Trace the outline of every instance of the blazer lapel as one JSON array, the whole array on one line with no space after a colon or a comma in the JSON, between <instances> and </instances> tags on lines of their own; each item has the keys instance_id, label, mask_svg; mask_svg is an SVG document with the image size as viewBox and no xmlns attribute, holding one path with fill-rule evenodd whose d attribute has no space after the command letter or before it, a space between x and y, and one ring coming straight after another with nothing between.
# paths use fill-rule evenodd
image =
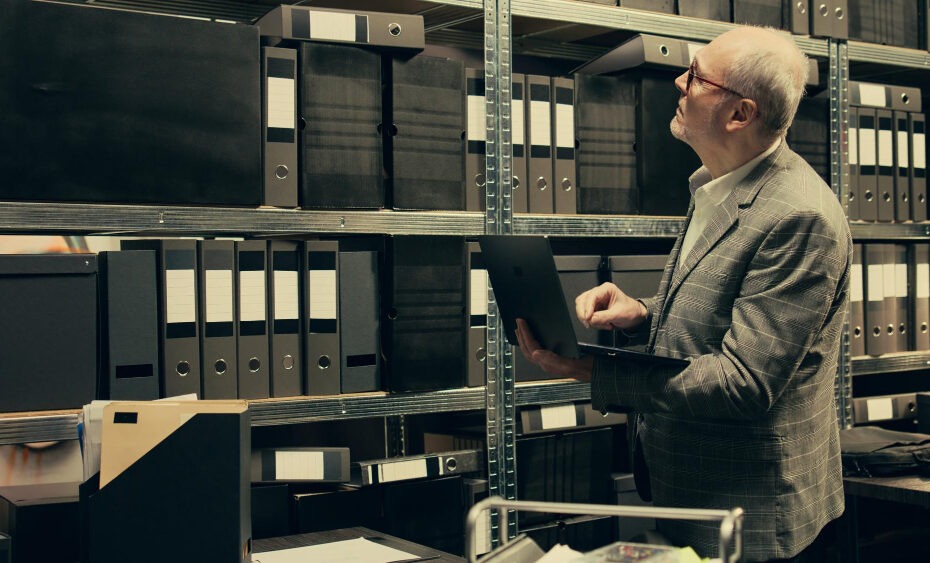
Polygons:
<instances>
[{"instance_id":1,"label":"blazer lapel","mask_svg":"<svg viewBox=\"0 0 930 563\"><path fill-rule=\"evenodd\" d=\"M662 307L662 318L675 293L690 273L720 240L738 221L739 210L750 205L773 172L780 167L779 163L786 151L786 144L783 138L780 147L758 164L748 176L738 183L722 203L718 205L709 219L705 230L700 235L689 253L679 267L676 266L668 287ZM679 236L673 264L677 264L677 253L680 249L680 238Z\"/></svg>"}]
</instances>

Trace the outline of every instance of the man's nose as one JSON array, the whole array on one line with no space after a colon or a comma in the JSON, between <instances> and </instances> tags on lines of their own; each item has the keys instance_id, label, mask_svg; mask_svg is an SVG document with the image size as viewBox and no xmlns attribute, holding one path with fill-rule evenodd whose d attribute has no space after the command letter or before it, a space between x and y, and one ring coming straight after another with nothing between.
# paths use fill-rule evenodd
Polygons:
<instances>
[{"instance_id":1,"label":"man's nose","mask_svg":"<svg viewBox=\"0 0 930 563\"><path fill-rule=\"evenodd\" d=\"M689 71L685 70L684 72L679 75L675 78L674 83L676 87L682 95L687 95L687 79Z\"/></svg>"}]
</instances>

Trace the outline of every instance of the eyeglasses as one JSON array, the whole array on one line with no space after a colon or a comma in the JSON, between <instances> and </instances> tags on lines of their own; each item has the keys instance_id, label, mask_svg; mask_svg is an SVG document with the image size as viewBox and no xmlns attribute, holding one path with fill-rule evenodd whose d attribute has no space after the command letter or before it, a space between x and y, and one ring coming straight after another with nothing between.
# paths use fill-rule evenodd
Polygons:
<instances>
[{"instance_id":1,"label":"eyeglasses","mask_svg":"<svg viewBox=\"0 0 930 563\"><path fill-rule=\"evenodd\" d=\"M700 76L694 72L694 62L692 62L689 68L686 86L686 92L690 92L690 88L693 81L695 79L718 88L725 91L733 94L741 98L746 98L743 95L735 91L720 84Z\"/></svg>"}]
</instances>

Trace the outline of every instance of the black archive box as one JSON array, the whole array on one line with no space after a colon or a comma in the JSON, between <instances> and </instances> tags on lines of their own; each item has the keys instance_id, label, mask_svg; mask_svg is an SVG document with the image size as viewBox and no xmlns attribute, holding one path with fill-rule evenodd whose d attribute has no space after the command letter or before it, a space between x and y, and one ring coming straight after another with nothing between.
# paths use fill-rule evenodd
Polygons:
<instances>
[{"instance_id":1,"label":"black archive box","mask_svg":"<svg viewBox=\"0 0 930 563\"><path fill-rule=\"evenodd\" d=\"M260 56L258 28L247 25L236 25L62 3L0 0L0 144L0 200L26 200L185 204L260 205L262 199Z\"/></svg>"},{"instance_id":2,"label":"black archive box","mask_svg":"<svg viewBox=\"0 0 930 563\"><path fill-rule=\"evenodd\" d=\"M75 561L78 555L78 530L76 523L78 516L78 484L74 482L0 487L0 563L25 563L43 561ZM10 536L4 547L4 534Z\"/></svg>"},{"instance_id":3,"label":"black archive box","mask_svg":"<svg viewBox=\"0 0 930 563\"><path fill-rule=\"evenodd\" d=\"M0 358L0 412L79 408L95 398L98 371L97 356L97 257L91 254L0 255L0 290L4 303L0 311Z\"/></svg>"}]
</instances>

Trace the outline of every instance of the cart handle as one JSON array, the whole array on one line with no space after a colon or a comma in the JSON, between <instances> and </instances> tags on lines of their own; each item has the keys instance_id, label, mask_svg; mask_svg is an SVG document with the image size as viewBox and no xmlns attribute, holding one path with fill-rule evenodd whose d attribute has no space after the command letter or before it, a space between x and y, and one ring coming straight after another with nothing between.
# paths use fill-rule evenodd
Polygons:
<instances>
[{"instance_id":1,"label":"cart handle","mask_svg":"<svg viewBox=\"0 0 930 563\"><path fill-rule=\"evenodd\" d=\"M474 551L474 536L478 519L485 511L493 509L505 509L500 512L500 530L508 530L508 519L507 510L582 515L613 516L710 521L720 520L719 557L729 563L734 563L740 559L742 552L742 527L743 509L738 507L730 510L650 507L593 504L506 500L498 496L494 496L482 500L471 507L466 516L466 536L465 553L469 563L477 563L477 555ZM733 554L727 556L727 546L733 541ZM506 544L508 540L502 534L501 545Z\"/></svg>"}]
</instances>

